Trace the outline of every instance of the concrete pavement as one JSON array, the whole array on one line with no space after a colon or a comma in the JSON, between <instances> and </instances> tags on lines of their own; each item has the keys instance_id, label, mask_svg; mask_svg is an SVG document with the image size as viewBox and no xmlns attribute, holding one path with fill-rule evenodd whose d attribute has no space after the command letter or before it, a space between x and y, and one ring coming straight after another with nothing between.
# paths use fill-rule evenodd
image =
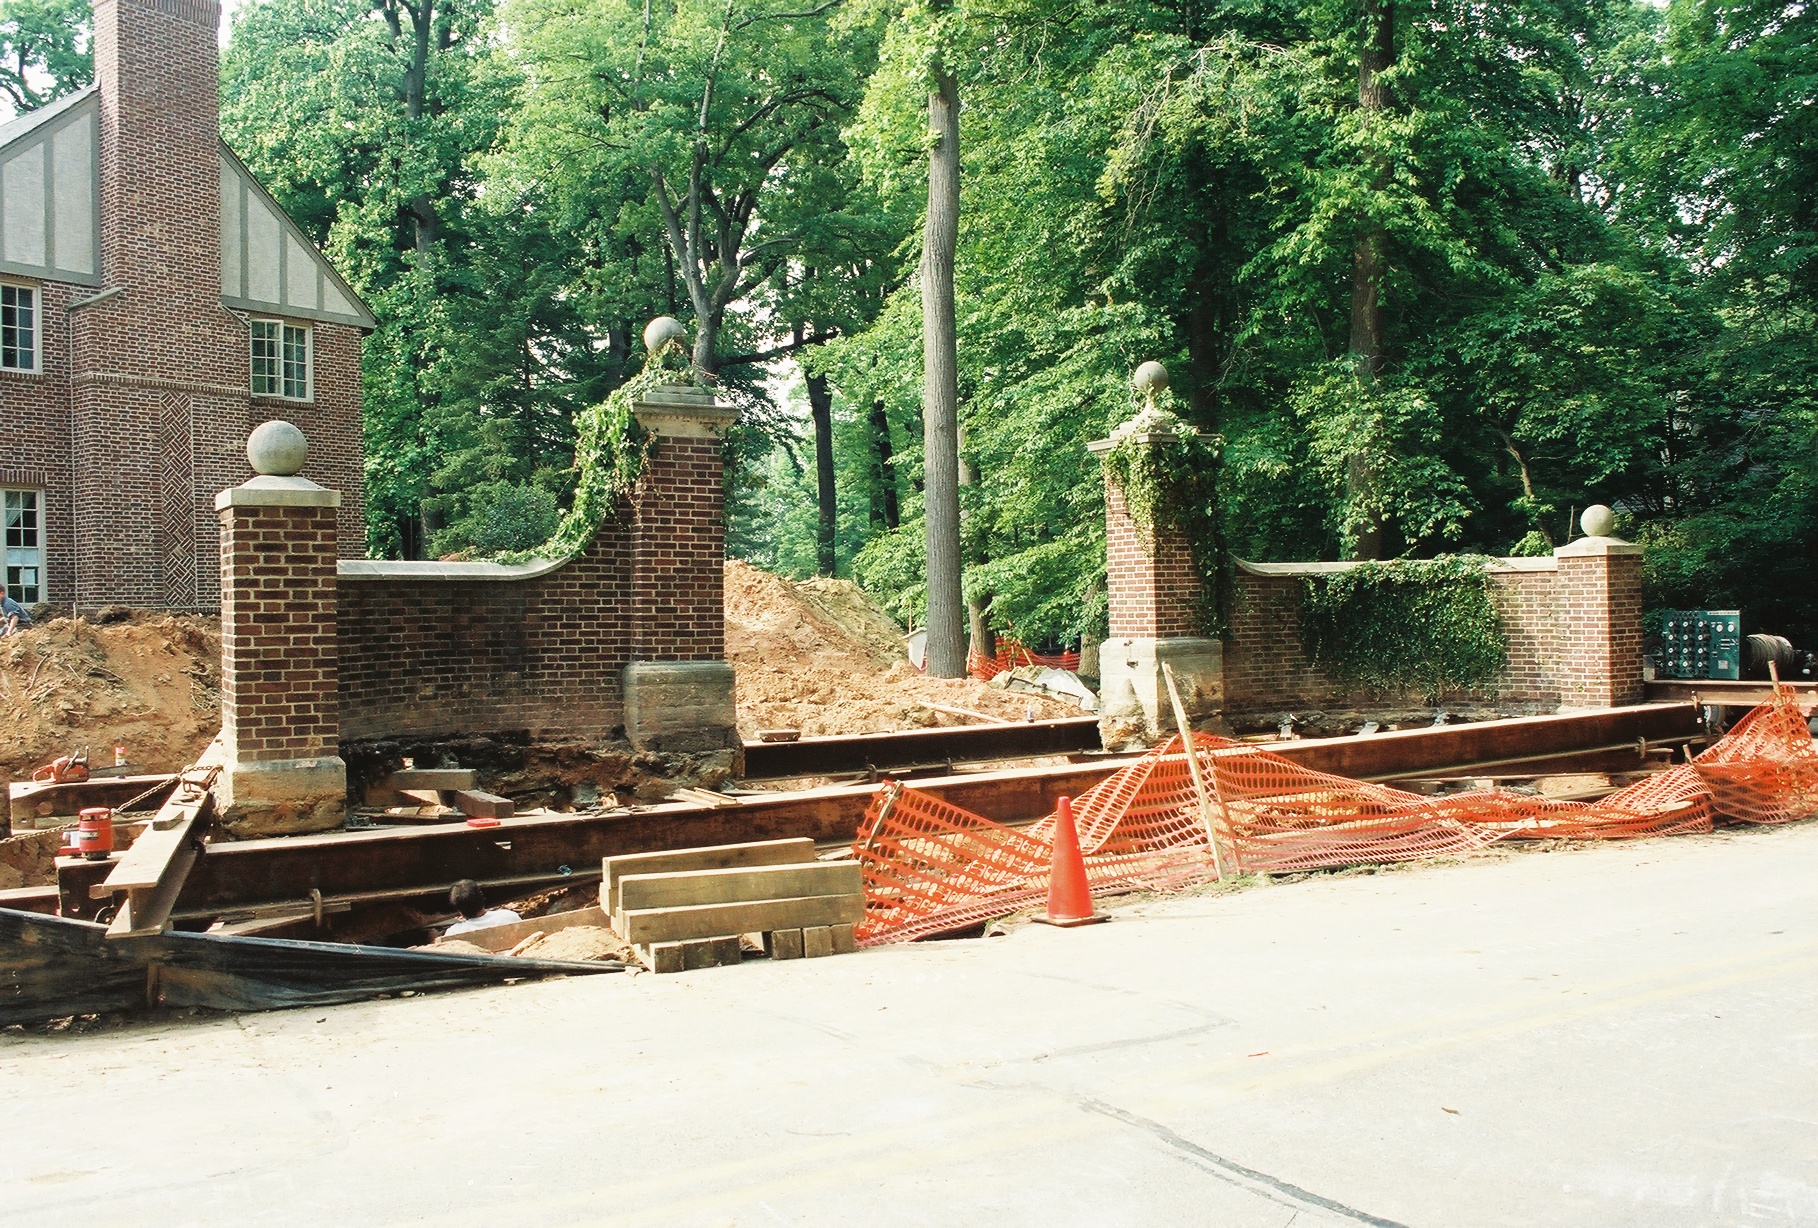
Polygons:
<instances>
[{"instance_id":1,"label":"concrete pavement","mask_svg":"<svg viewBox=\"0 0 1818 1228\"><path fill-rule=\"evenodd\" d=\"M1546 853L1124 905L1109 924L693 973L595 977L313 1010L142 1024L65 1036L0 1034L7 1143L0 1150L0 1225L757 1225L1422 1225L1818 1225L1818 823Z\"/></svg>"}]
</instances>

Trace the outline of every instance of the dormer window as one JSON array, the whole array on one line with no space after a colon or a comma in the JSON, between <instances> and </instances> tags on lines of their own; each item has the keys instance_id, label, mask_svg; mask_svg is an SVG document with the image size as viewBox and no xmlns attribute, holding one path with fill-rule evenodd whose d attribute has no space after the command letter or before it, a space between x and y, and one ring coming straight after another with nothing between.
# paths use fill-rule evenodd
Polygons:
<instances>
[{"instance_id":1,"label":"dormer window","mask_svg":"<svg viewBox=\"0 0 1818 1228\"><path fill-rule=\"evenodd\" d=\"M0 370L37 373L41 368L39 340L41 336L39 294L35 287L0 282Z\"/></svg>"},{"instance_id":2,"label":"dormer window","mask_svg":"<svg viewBox=\"0 0 1818 1228\"><path fill-rule=\"evenodd\" d=\"M250 322L252 391L254 395L304 401L313 400L312 377L312 337L310 327L272 319L254 319Z\"/></svg>"}]
</instances>

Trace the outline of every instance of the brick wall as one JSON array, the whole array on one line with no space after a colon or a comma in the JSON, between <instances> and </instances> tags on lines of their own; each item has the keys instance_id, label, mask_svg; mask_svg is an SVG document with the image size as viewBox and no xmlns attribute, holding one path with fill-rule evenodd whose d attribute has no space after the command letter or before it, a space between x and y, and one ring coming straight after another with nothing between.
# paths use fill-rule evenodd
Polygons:
<instances>
[{"instance_id":1,"label":"brick wall","mask_svg":"<svg viewBox=\"0 0 1818 1228\"><path fill-rule=\"evenodd\" d=\"M353 740L400 734L518 731L597 739L611 738L622 723L621 671L631 656L631 539L622 518L603 525L591 545L569 562L527 579L480 578L485 566L468 565L475 575L461 576L461 566L352 564L337 582L341 736ZM351 570L370 566L371 575Z\"/></svg>"},{"instance_id":2,"label":"brick wall","mask_svg":"<svg viewBox=\"0 0 1818 1228\"><path fill-rule=\"evenodd\" d=\"M1314 664L1299 635L1299 597L1302 581L1299 575L1258 574L1239 566L1234 587L1231 634L1225 654L1226 705L1232 712L1351 706L1382 699L1343 689ZM1492 597L1502 617L1508 643L1509 663L1493 687L1448 697L1452 699L1551 708L1560 704L1560 647L1556 630L1559 614L1557 583L1551 560L1519 560L1516 565L1543 569L1492 572ZM1400 696L1393 701L1417 706L1421 696Z\"/></svg>"},{"instance_id":3,"label":"brick wall","mask_svg":"<svg viewBox=\"0 0 1818 1228\"><path fill-rule=\"evenodd\" d=\"M339 704L335 681L336 627L336 508L232 506L220 511L223 738L232 763L246 764L332 756L338 754Z\"/></svg>"},{"instance_id":4,"label":"brick wall","mask_svg":"<svg viewBox=\"0 0 1818 1228\"><path fill-rule=\"evenodd\" d=\"M91 288L52 282L40 283L43 372L31 374L0 370L0 487L41 489L44 493L41 526L45 555L43 600L59 603L72 601L76 561L72 524L70 444L72 425L69 397L68 303L94 293Z\"/></svg>"},{"instance_id":5,"label":"brick wall","mask_svg":"<svg viewBox=\"0 0 1818 1228\"><path fill-rule=\"evenodd\" d=\"M350 562L342 566L337 586L341 736L354 741L396 735L527 732L534 737L617 739L624 727L623 670L630 661L710 661L724 658L723 511L724 462L717 436L701 433L656 433L643 476L631 499L601 526L590 544L564 564L508 569L491 564ZM731 419L706 398L703 413Z\"/></svg>"},{"instance_id":6,"label":"brick wall","mask_svg":"<svg viewBox=\"0 0 1818 1228\"><path fill-rule=\"evenodd\" d=\"M1110 638L1162 638L1198 635L1197 621L1201 584L1187 541L1181 533L1165 528L1147 531L1137 526L1130 515L1122 493L1107 471L1106 486L1107 565Z\"/></svg>"}]
</instances>

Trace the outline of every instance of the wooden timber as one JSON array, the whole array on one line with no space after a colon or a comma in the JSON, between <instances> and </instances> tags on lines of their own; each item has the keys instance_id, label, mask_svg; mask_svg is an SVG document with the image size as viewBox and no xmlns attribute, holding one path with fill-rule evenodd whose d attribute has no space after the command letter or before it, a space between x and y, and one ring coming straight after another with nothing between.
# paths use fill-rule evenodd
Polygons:
<instances>
[{"instance_id":1,"label":"wooden timber","mask_svg":"<svg viewBox=\"0 0 1818 1228\"><path fill-rule=\"evenodd\" d=\"M67 783L16 781L9 784L9 814L14 827L19 830L30 829L37 821L64 816L74 819L81 809L95 807L118 807L148 790L153 790L139 805L146 810L154 810L164 802L176 784L176 776L167 774L107 777Z\"/></svg>"},{"instance_id":2,"label":"wooden timber","mask_svg":"<svg viewBox=\"0 0 1818 1228\"><path fill-rule=\"evenodd\" d=\"M816 855L813 839L805 838L788 839L685 849L673 849L604 858L602 864L602 903L609 912L616 912L621 907L620 884L627 876L665 875L682 872L812 863Z\"/></svg>"},{"instance_id":3,"label":"wooden timber","mask_svg":"<svg viewBox=\"0 0 1818 1228\"><path fill-rule=\"evenodd\" d=\"M634 945L789 929L857 923L863 920L864 898L862 894L785 899L615 912L613 929Z\"/></svg>"},{"instance_id":4,"label":"wooden timber","mask_svg":"<svg viewBox=\"0 0 1818 1228\"><path fill-rule=\"evenodd\" d=\"M817 861L804 864L689 871L661 874L626 875L618 880L616 910L626 911L862 893L862 873L856 861Z\"/></svg>"}]
</instances>

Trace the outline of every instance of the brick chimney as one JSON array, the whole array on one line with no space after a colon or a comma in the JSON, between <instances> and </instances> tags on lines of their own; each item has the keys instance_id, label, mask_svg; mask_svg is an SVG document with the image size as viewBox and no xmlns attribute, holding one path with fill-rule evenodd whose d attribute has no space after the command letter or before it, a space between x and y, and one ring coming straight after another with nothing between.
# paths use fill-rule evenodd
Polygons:
<instances>
[{"instance_id":1,"label":"brick chimney","mask_svg":"<svg viewBox=\"0 0 1818 1228\"><path fill-rule=\"evenodd\" d=\"M103 592L136 605L213 605L213 577L198 573L198 547L212 556L216 531L210 497L197 475L233 467L250 422L247 330L220 302L221 239L218 32L218 0L97 0L93 14L93 42L100 115L101 297L71 313L72 371L78 608Z\"/></svg>"}]
</instances>

